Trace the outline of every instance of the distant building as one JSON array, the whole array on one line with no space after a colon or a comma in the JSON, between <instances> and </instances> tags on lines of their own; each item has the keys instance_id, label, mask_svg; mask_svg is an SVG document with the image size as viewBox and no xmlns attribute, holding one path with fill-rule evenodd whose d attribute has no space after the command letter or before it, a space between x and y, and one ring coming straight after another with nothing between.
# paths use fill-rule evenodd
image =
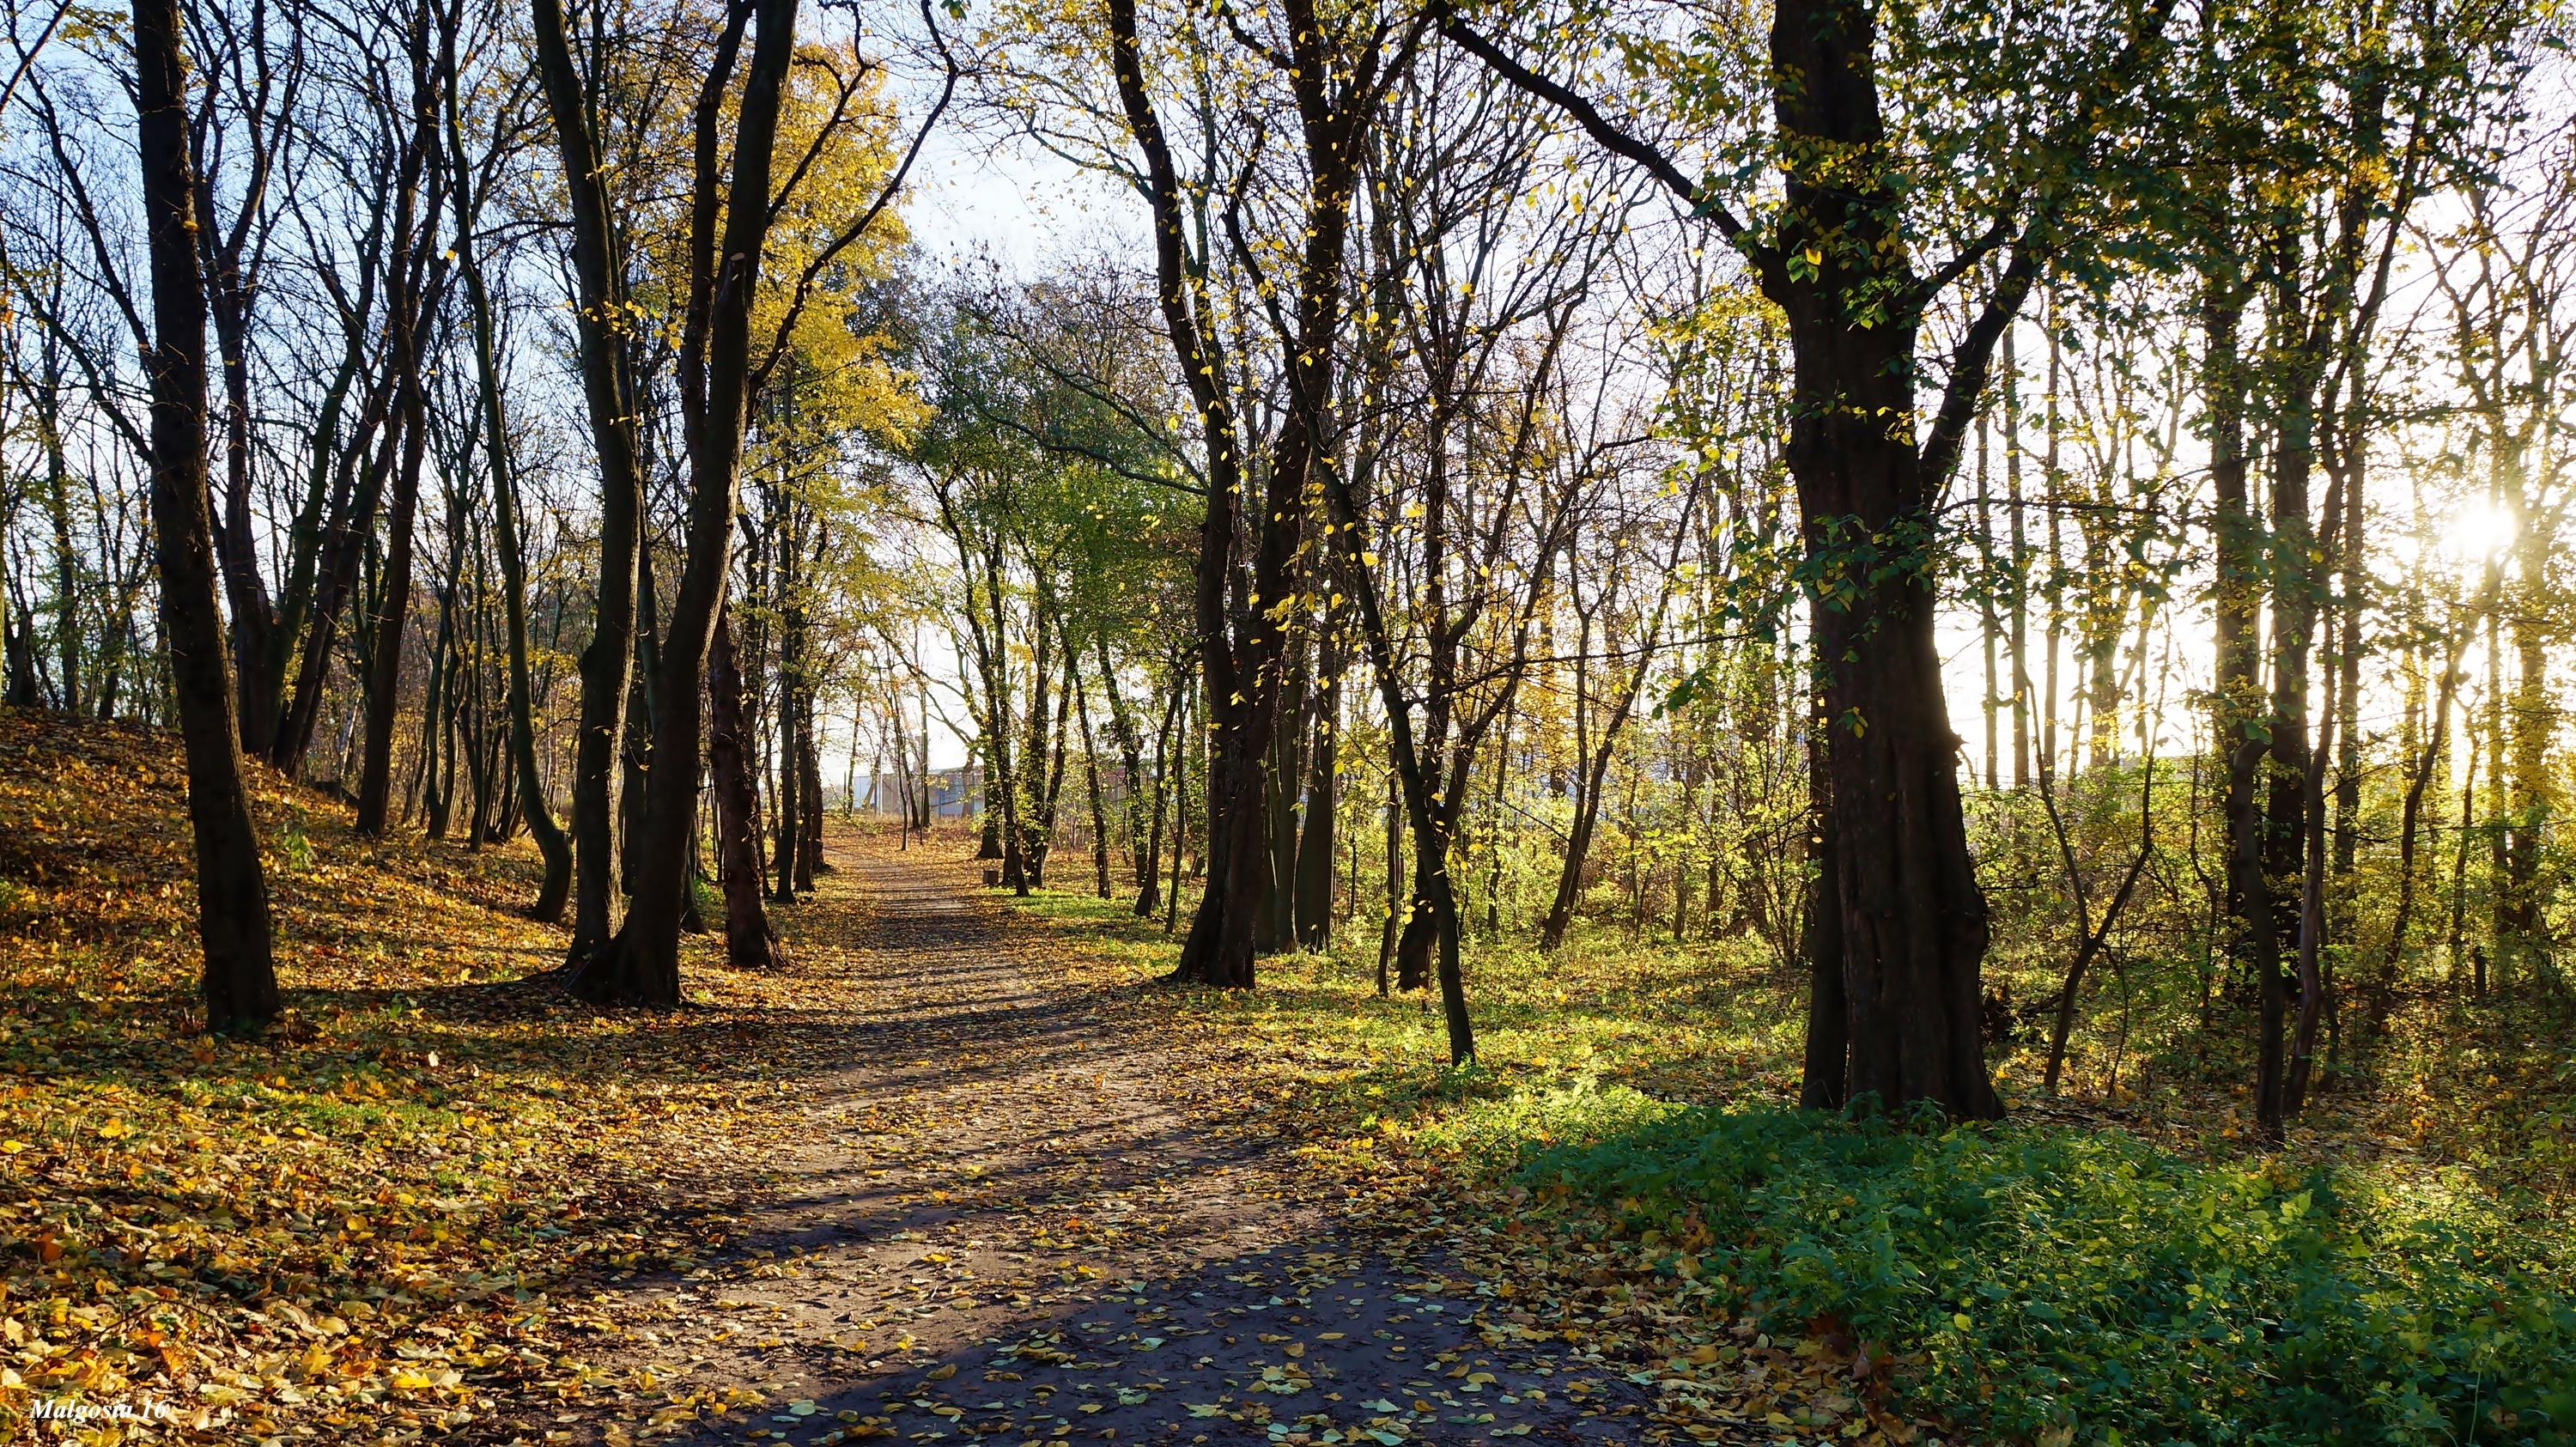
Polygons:
<instances>
[{"instance_id":1,"label":"distant building","mask_svg":"<svg viewBox=\"0 0 2576 1447\"><path fill-rule=\"evenodd\" d=\"M982 797L982 778L980 766L972 766L932 772L929 776L932 818L949 820L972 819L980 816ZM902 792L910 780L893 772L883 772L853 781L856 794L855 812L893 818L902 815Z\"/></svg>"}]
</instances>

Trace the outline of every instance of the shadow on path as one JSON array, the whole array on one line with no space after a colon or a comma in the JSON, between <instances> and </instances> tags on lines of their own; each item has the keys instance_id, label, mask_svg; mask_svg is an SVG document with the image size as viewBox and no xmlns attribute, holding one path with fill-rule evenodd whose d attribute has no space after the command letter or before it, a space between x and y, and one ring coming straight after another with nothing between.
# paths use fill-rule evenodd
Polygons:
<instances>
[{"instance_id":1,"label":"shadow on path","mask_svg":"<svg viewBox=\"0 0 2576 1447\"><path fill-rule=\"evenodd\" d=\"M1556 1442L1641 1440L1646 1392L1608 1365L1485 1318L1487 1288L1453 1278L1444 1259L1350 1231L1313 1199L1318 1187L1276 1139L1191 1113L1186 1052L1106 1026L1077 989L1051 980L1010 921L971 903L969 875L925 848L899 854L877 836L840 836L825 892L787 917L799 950L829 949L867 982L877 1006L847 1030L847 1065L810 1083L801 1145L781 1161L736 1250L683 1278L638 1278L590 1300L614 1340L603 1375L646 1385L605 1440L780 1441L816 1447L873 1439L928 1443L1377 1443L1529 1437Z\"/></svg>"}]
</instances>

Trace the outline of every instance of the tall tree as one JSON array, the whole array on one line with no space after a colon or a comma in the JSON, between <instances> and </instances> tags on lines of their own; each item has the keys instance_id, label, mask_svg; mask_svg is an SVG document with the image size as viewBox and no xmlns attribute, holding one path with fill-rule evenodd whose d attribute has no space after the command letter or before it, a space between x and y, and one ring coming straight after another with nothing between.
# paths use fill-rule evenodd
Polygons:
<instances>
[{"instance_id":1,"label":"tall tree","mask_svg":"<svg viewBox=\"0 0 2576 1447\"><path fill-rule=\"evenodd\" d=\"M161 590L161 614L188 773L188 804L194 843L206 1027L219 1033L262 1030L280 1011L263 866L243 784L235 698L219 599L208 498L206 296L197 241L196 189L189 156L184 52L176 0L138 0L133 9L136 113L152 288L152 328L145 360L151 383L151 498Z\"/></svg>"},{"instance_id":2,"label":"tall tree","mask_svg":"<svg viewBox=\"0 0 2576 1447\"><path fill-rule=\"evenodd\" d=\"M361 773L357 791L355 828L363 835L380 834L385 829L391 782L392 751L413 577L415 515L429 423L423 369L430 338L418 334L435 323L435 307L410 309L396 317L392 341L397 381L396 405L404 438L387 524L382 581L372 646L367 651L368 672ZM432 27L452 29L458 18L421 0L413 8L406 50L409 59L412 133L410 144L430 178L427 196L416 219L406 209L405 220L420 250L430 251L449 175L439 138L438 81ZM451 248L430 263L433 278L444 277L454 253ZM426 289L433 299L444 290L434 278Z\"/></svg>"},{"instance_id":3,"label":"tall tree","mask_svg":"<svg viewBox=\"0 0 2576 1447\"><path fill-rule=\"evenodd\" d=\"M1831 823L1821 833L1830 927L1811 930L1810 1036L1836 1045L1811 1052L1802 1100L1827 1107L1871 1094L1887 1109L1923 1100L1956 1117L2000 1115L1983 1052L1981 966L1989 936L1987 908L1970 856L1933 625L1940 501L1984 392L1992 351L2048 261L2082 233L2081 203L2101 190L2090 173L2113 158L2130 94L2160 43L2171 0L2056 16L1977 45L1969 73L1947 72L1983 102L1986 149L1989 182L1963 204L1985 221L1939 263L1925 264L1927 218L1891 138L1879 79L1883 50L1937 73L1946 58L1913 27L1889 36L1872 0L1777 0L1767 40L1771 134L1758 153L1779 187L1777 204L1751 226L1737 216L1723 167L1695 183L1663 149L1605 118L1584 96L1523 64L1450 7L1439 11L1442 33L1516 85L1561 107L1607 148L1642 165L1744 256L1764 295L1785 314L1794 362L1789 465L1799 493L1826 747L1815 781ZM1928 310L1999 251L2006 259L1980 296L1968 297L1928 426L1918 426L1919 338ZM1697 46L1664 53L1706 118L1731 108L1738 56L1706 34ZM1993 86L1999 52L2015 62L2011 91ZM2082 20L2092 33L2040 34Z\"/></svg>"},{"instance_id":4,"label":"tall tree","mask_svg":"<svg viewBox=\"0 0 2576 1447\"><path fill-rule=\"evenodd\" d=\"M580 963L572 988L591 1001L667 1006L679 1003L678 949L702 750L704 670L731 563L731 537L747 413L755 386L751 310L773 213L772 164L780 111L794 49L797 0L735 0L702 89L696 114L694 183L689 219L687 313L679 363L682 417L691 479L681 574L654 670L652 761L640 834L628 847L642 852L632 901L613 941ZM740 35L756 14L753 53L733 109L731 174L722 167L722 129Z\"/></svg>"},{"instance_id":5,"label":"tall tree","mask_svg":"<svg viewBox=\"0 0 2576 1447\"><path fill-rule=\"evenodd\" d=\"M568 960L581 967L610 940L615 844L614 788L618 743L625 731L628 687L633 658L642 480L627 354L630 319L623 262L612 225L593 91L572 53L561 0L530 0L537 68L555 132L571 240L577 351L591 444L601 476L593 630L580 661L582 693L575 752L570 823L574 857L574 925ZM738 44L745 8L731 4L721 54Z\"/></svg>"}]
</instances>

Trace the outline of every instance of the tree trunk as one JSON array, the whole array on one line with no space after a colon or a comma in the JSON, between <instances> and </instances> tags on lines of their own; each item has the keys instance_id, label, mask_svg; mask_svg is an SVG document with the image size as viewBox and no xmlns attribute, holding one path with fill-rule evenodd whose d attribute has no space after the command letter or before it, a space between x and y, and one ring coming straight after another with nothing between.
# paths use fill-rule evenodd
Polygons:
<instances>
[{"instance_id":1,"label":"tree trunk","mask_svg":"<svg viewBox=\"0 0 2576 1447\"><path fill-rule=\"evenodd\" d=\"M1094 634L1097 668L1110 713L1111 737L1118 749L1126 786L1122 810L1128 834L1129 854L1135 879L1141 884L1150 872L1151 851L1147 844L1149 804L1145 782L1142 741L1135 716L1128 710L1108 648L1106 629ZM1137 912L1147 915L1153 906L1145 904Z\"/></svg>"},{"instance_id":2,"label":"tree trunk","mask_svg":"<svg viewBox=\"0 0 2576 1447\"><path fill-rule=\"evenodd\" d=\"M1090 817L1097 898L1106 900L1112 897L1109 867L1109 838L1087 692L1084 687L1068 640L1068 665L1071 670Z\"/></svg>"},{"instance_id":3,"label":"tree trunk","mask_svg":"<svg viewBox=\"0 0 2576 1447\"><path fill-rule=\"evenodd\" d=\"M1060 813L1059 808L1068 757L1068 721L1074 699L1075 657L1068 638L1064 677L1058 690L1051 744L1045 749L1048 761L1042 796L1034 802L1036 826L1027 859L1026 885L1031 889L1043 887L1045 865L1051 857Z\"/></svg>"},{"instance_id":4,"label":"tree trunk","mask_svg":"<svg viewBox=\"0 0 2576 1447\"><path fill-rule=\"evenodd\" d=\"M162 580L161 619L186 762L204 968L201 986L208 1030L255 1033L280 1011L262 861L242 779L234 682L228 665L208 507L206 316L204 287L197 250L180 19L174 0L137 0L132 9L140 161L152 283L153 345L145 360L152 387L150 493L157 566Z\"/></svg>"},{"instance_id":5,"label":"tree trunk","mask_svg":"<svg viewBox=\"0 0 2576 1447\"><path fill-rule=\"evenodd\" d=\"M804 725L799 748L799 778L803 804L798 842L795 887L806 894L815 891L817 873L829 870L822 858L821 846L824 809L813 694L809 687L800 705Z\"/></svg>"},{"instance_id":6,"label":"tree trunk","mask_svg":"<svg viewBox=\"0 0 2576 1447\"><path fill-rule=\"evenodd\" d=\"M370 652L362 765L356 805L355 832L366 837L383 833L389 794L392 743L400 697L400 678L413 570L414 528L420 474L426 443L427 420L418 367L419 356L405 329L397 335L395 348L403 370L401 385L404 439L388 520L389 533L382 598L375 621L375 642Z\"/></svg>"},{"instance_id":7,"label":"tree trunk","mask_svg":"<svg viewBox=\"0 0 2576 1447\"><path fill-rule=\"evenodd\" d=\"M2303 935L2303 881L2308 833L2309 717L2309 657L2317 610L2314 530L2307 491L2314 458L2313 384L2303 359L2293 358L2275 423L2271 507L2272 652L2270 709L2264 771L2263 872L2272 907L2274 937ZM2278 1009L2266 999L2260 1023L2256 1109L2258 1124L2275 1133L2293 1108L2287 1060L2287 984L2276 980L2267 987L2281 999ZM2276 320L2276 329L2296 326L2295 314Z\"/></svg>"},{"instance_id":8,"label":"tree trunk","mask_svg":"<svg viewBox=\"0 0 2576 1447\"><path fill-rule=\"evenodd\" d=\"M765 909L756 802L745 746L747 731L743 714L742 685L727 609L719 614L710 647L708 681L710 708L709 763L715 804L719 875L726 906L727 963L738 969L772 969L784 964L786 957Z\"/></svg>"},{"instance_id":9,"label":"tree trunk","mask_svg":"<svg viewBox=\"0 0 2576 1447\"><path fill-rule=\"evenodd\" d=\"M1180 699L1181 725L1174 737L1175 749L1171 762L1172 780L1169 793L1174 815L1171 859L1164 894L1164 933L1167 937L1175 933L1180 893L1187 877L1184 862L1188 836L1188 769L1191 747L1197 738L1188 679L1175 679L1176 696Z\"/></svg>"},{"instance_id":10,"label":"tree trunk","mask_svg":"<svg viewBox=\"0 0 2576 1447\"><path fill-rule=\"evenodd\" d=\"M667 1008L679 1004L678 947L702 734L703 676L728 572L750 377L749 327L771 207L764 204L724 206L722 247L714 247L716 123L731 65L713 67L701 94L697 142L699 159L691 307L703 320L703 374L683 381L698 397L689 427L691 482L684 566L656 667L653 756L638 889L611 946L588 959L573 979L574 991L597 1003L630 1003ZM737 108L730 190L734 198L771 196L771 165L786 74L792 57L797 0L756 0L757 40ZM696 371L697 360L684 354L683 374Z\"/></svg>"},{"instance_id":11,"label":"tree trunk","mask_svg":"<svg viewBox=\"0 0 2576 1447\"><path fill-rule=\"evenodd\" d=\"M1301 765L1299 754L1308 680L1303 664L1304 642L1291 634L1286 643L1293 660L1276 705L1278 716L1273 725L1267 759L1268 882L1257 919L1254 942L1256 953L1271 954L1293 949L1296 942L1295 897Z\"/></svg>"},{"instance_id":12,"label":"tree trunk","mask_svg":"<svg viewBox=\"0 0 2576 1447\"><path fill-rule=\"evenodd\" d=\"M1404 882L1402 838L1404 817L1398 782L1389 771L1389 798L1385 807L1385 856L1387 911L1383 922L1375 976L1377 995L1383 999L1390 994L1390 964L1403 926L1410 916Z\"/></svg>"},{"instance_id":13,"label":"tree trunk","mask_svg":"<svg viewBox=\"0 0 2576 1447\"><path fill-rule=\"evenodd\" d=\"M2420 869L2417 861L2426 794L2436 768L2445 756L2454 697L2460 680L2461 652L2474 624L2448 627L2441 674L2437 683L2432 724L2421 750L2412 761L2402 806L2399 835L2398 892L2387 950L2382 960L2369 1002L2369 1022L2372 1035L2381 1034L2393 1009L2406 958L2408 939L2417 901Z\"/></svg>"},{"instance_id":14,"label":"tree trunk","mask_svg":"<svg viewBox=\"0 0 2576 1447\"><path fill-rule=\"evenodd\" d=\"M641 858L642 823L653 744L652 633L657 607L650 543L639 546L637 565L637 615L634 627L636 650L627 682L627 701L618 759L622 779L617 793L618 891L631 898L637 887Z\"/></svg>"},{"instance_id":15,"label":"tree trunk","mask_svg":"<svg viewBox=\"0 0 2576 1447\"><path fill-rule=\"evenodd\" d=\"M1156 768L1149 835L1138 858L1137 877L1138 892L1133 911L1139 918L1150 918L1160 902L1161 849L1166 818L1176 786L1176 752L1182 745L1175 732L1190 681L1186 660L1176 660L1171 686L1171 692L1157 737Z\"/></svg>"},{"instance_id":16,"label":"tree trunk","mask_svg":"<svg viewBox=\"0 0 2576 1447\"><path fill-rule=\"evenodd\" d=\"M223 372L225 456L224 514L215 539L231 615L236 692L246 751L264 755L275 726L270 704L274 694L268 672L273 611L258 566L250 495L251 413L248 372L249 292L235 275L212 287L218 303L211 308ZM229 260L212 241L210 223L207 253L210 275L224 278ZM66 674L66 694L72 693L72 675Z\"/></svg>"},{"instance_id":17,"label":"tree trunk","mask_svg":"<svg viewBox=\"0 0 2576 1447\"><path fill-rule=\"evenodd\" d=\"M2258 999L2258 1102L2277 1098L2287 994L2279 969L2279 923L2265 866L2257 785L2266 747L2256 622L2261 564L2259 531L2252 515L2244 427L2248 379L2238 346L2247 293L2229 279L2210 280L2201 316L2207 351L2203 374L2210 425L2217 579L2213 591L2216 736L2226 775L2223 807L2227 834L2227 910L2231 921L2231 954L2254 977Z\"/></svg>"},{"instance_id":18,"label":"tree trunk","mask_svg":"<svg viewBox=\"0 0 2576 1447\"><path fill-rule=\"evenodd\" d=\"M305 759L319 722L331 656L339 625L357 583L387 478L392 473L401 444L398 424L376 438L352 498L335 507L324 535L310 620L304 636L292 698L271 743L270 758L290 778L302 778ZM362 426L362 432L379 430L392 418L393 378L389 375L379 385L373 426ZM398 282L388 301L389 310L407 306L408 287Z\"/></svg>"},{"instance_id":19,"label":"tree trunk","mask_svg":"<svg viewBox=\"0 0 2576 1447\"><path fill-rule=\"evenodd\" d=\"M262 669L268 695L261 701L271 725L256 747L259 755L274 758L278 732L285 719L287 668L311 608L327 508L344 506L354 453L366 449L377 390L371 384L361 405L361 424L356 436L334 454L349 390L360 378L366 353L363 317L372 313L372 298L378 274L377 228L371 228L360 253L357 299L344 323L344 353L323 395L307 437L310 452L304 502L288 528L286 576L277 605L275 624L268 629L268 653ZM246 734L245 748L254 747Z\"/></svg>"},{"instance_id":20,"label":"tree trunk","mask_svg":"<svg viewBox=\"0 0 2576 1447\"><path fill-rule=\"evenodd\" d=\"M1314 479L1332 470L1322 452L1334 443L1330 418L1352 195L1366 137L1378 114L1378 66L1402 70L1385 55L1386 32L1362 40L1332 31L1311 0L1285 0L1285 17L1297 118L1307 174L1299 249L1284 311L1294 318L1280 355L1287 405L1274 436L1257 500L1240 495L1247 475L1231 398L1229 366L1202 278L1186 258L1183 189L1147 90L1134 0L1112 0L1107 9L1110 57L1125 121L1145 160L1143 186L1153 214L1158 301L1206 445L1207 506L1194 568L1193 608L1216 756L1210 770L1208 883L1173 977L1229 988L1253 986L1255 920L1267 885L1264 758L1276 723L1287 639L1276 606L1294 590ZM1240 632L1229 628L1225 595L1237 569L1238 506L1249 506L1254 547L1248 587L1262 605L1248 608ZM1353 74L1353 66L1370 77L1334 84L1327 76ZM1406 31L1407 54L1420 29Z\"/></svg>"},{"instance_id":21,"label":"tree trunk","mask_svg":"<svg viewBox=\"0 0 2576 1447\"><path fill-rule=\"evenodd\" d=\"M570 841L552 816L537 756L527 620L527 580L518 505L517 477L501 389L493 307L475 249L476 200L471 187L472 170L463 142L451 29L442 68L448 81L446 119L456 212L455 263L466 281L477 370L478 397L493 488L495 549L502 578L509 690L509 723L522 812L543 861L544 875L529 917L548 924L561 920L571 889L574 862Z\"/></svg>"},{"instance_id":22,"label":"tree trunk","mask_svg":"<svg viewBox=\"0 0 2576 1447\"><path fill-rule=\"evenodd\" d=\"M625 355L626 316L623 275L615 251L598 137L593 132L585 80L570 51L561 0L530 0L537 67L556 135L571 233L576 290L574 315L585 406L602 477L593 635L580 657L581 697L569 823L574 859L574 928L567 959L578 968L609 942L615 861L614 788L632 658L641 481Z\"/></svg>"},{"instance_id":23,"label":"tree trunk","mask_svg":"<svg viewBox=\"0 0 2576 1447\"><path fill-rule=\"evenodd\" d=\"M1334 857L1337 809L1339 721L1343 664L1340 636L1340 609L1328 611L1318 647L1318 675L1324 682L1317 699L1308 759L1306 795L1295 872L1295 925L1298 942L1308 951L1321 952L1329 949L1334 898Z\"/></svg>"},{"instance_id":24,"label":"tree trunk","mask_svg":"<svg viewBox=\"0 0 2576 1447\"><path fill-rule=\"evenodd\" d=\"M1845 956L1836 816L1830 807L1831 791L1825 716L1820 695L1816 715L1810 719L1807 744L1809 795L1808 825L1815 873L1805 901L1801 944L1809 966L1810 983L1800 1104L1808 1109L1839 1110L1850 1101L1848 1073L1850 1011L1842 962Z\"/></svg>"},{"instance_id":25,"label":"tree trunk","mask_svg":"<svg viewBox=\"0 0 2576 1447\"><path fill-rule=\"evenodd\" d=\"M1954 1118L1994 1118L2002 1113L1982 1056L1980 969L1988 938L1987 908L1970 857L1934 629L1933 541L1940 490L1956 460L1957 421L1947 409L1919 454L1909 429L1893 434L1885 419L1915 415L1917 320L1856 314L1849 299L1891 282L1879 269L1904 265L1893 198L1856 203L1835 180L1793 163L1787 178L1779 252L1823 256L1803 277L1778 266L1764 282L1789 321L1794 377L1786 460L1796 486L1808 557L1844 606L1814 609L1814 654L1824 675L1827 798L1837 929L1813 932L1810 945L1838 946L1846 1019L1843 1100L1874 1094L1885 1110L1927 1101ZM1779 128L1830 148L1879 146L1885 139L1874 72L1875 14L1857 0L1790 0L1775 7L1770 37L1773 75L1807 80L1774 89ZM2019 254L1978 323L1987 349L2010 319L2034 262ZM1974 400L1988 354L1963 353L1949 394ZM1885 547L1897 550L1903 565L1885 566Z\"/></svg>"},{"instance_id":26,"label":"tree trunk","mask_svg":"<svg viewBox=\"0 0 2576 1447\"><path fill-rule=\"evenodd\" d=\"M792 527L781 525L781 598L778 690L774 860L776 879L772 902L783 905L795 904L796 869L802 832L800 682L805 666L803 655L803 618L793 599L790 569L793 559Z\"/></svg>"}]
</instances>

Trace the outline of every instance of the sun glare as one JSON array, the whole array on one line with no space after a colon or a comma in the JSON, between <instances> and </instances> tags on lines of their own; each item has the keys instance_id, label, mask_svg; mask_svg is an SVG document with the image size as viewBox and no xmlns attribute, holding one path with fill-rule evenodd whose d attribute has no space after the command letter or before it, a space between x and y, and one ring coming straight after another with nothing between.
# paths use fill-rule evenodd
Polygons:
<instances>
[{"instance_id":1,"label":"sun glare","mask_svg":"<svg viewBox=\"0 0 2576 1447\"><path fill-rule=\"evenodd\" d=\"M2476 503L2461 509L2445 525L2442 535L2443 552L2459 562L2480 562L2493 556L2511 542L2516 532L2516 521L2510 512L2487 503Z\"/></svg>"}]
</instances>

